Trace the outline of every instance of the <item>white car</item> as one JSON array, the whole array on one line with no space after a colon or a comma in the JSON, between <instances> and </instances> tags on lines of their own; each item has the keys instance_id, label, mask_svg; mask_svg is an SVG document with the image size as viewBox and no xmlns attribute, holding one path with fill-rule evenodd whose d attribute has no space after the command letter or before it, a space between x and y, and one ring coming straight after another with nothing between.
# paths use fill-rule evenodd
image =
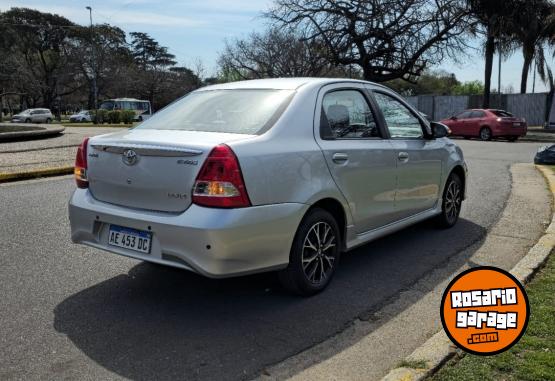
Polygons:
<instances>
[{"instance_id":1,"label":"white car","mask_svg":"<svg viewBox=\"0 0 555 381\"><path fill-rule=\"evenodd\" d=\"M71 115L69 118L70 122L91 122L92 120L92 116L90 111L88 110L83 110L79 112L79 113Z\"/></svg>"},{"instance_id":2,"label":"white car","mask_svg":"<svg viewBox=\"0 0 555 381\"><path fill-rule=\"evenodd\" d=\"M41 108L37 108L33 109L28 109L20 113L13 116L11 122L14 123L46 123L48 124L52 122L53 116L50 110Z\"/></svg>"}]
</instances>

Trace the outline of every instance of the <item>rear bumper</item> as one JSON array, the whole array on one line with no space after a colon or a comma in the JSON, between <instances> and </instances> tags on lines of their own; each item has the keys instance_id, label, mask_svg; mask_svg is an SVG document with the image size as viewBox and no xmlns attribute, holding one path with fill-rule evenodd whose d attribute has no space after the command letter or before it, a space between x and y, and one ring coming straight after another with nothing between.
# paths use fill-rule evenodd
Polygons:
<instances>
[{"instance_id":1,"label":"rear bumper","mask_svg":"<svg viewBox=\"0 0 555 381\"><path fill-rule=\"evenodd\" d=\"M282 268L288 264L290 248L297 228L309 205L293 203L276 204L237 209L220 209L208 208L192 205L182 214L163 213L126 208L98 201L92 197L88 190L76 189L69 203L69 213L72 241L133 258L186 269L214 278L234 276ZM111 224L152 232L151 254L144 254L108 245L108 231Z\"/></svg>"},{"instance_id":2,"label":"rear bumper","mask_svg":"<svg viewBox=\"0 0 555 381\"><path fill-rule=\"evenodd\" d=\"M496 137L510 137L514 136L523 137L527 134L527 127L522 127L502 126L494 126L492 129L492 135Z\"/></svg>"}]
</instances>

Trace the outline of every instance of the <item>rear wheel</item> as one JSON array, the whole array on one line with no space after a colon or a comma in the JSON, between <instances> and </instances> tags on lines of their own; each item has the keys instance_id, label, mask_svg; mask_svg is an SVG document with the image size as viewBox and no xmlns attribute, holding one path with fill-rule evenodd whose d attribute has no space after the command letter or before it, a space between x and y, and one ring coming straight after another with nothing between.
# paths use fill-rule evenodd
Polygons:
<instances>
[{"instance_id":1,"label":"rear wheel","mask_svg":"<svg viewBox=\"0 0 555 381\"><path fill-rule=\"evenodd\" d=\"M463 191L462 182L458 174L452 173L449 177L446 184L442 200L442 209L441 213L437 218L437 223L440 228L451 228L457 223L462 205Z\"/></svg>"},{"instance_id":2,"label":"rear wheel","mask_svg":"<svg viewBox=\"0 0 555 381\"><path fill-rule=\"evenodd\" d=\"M283 286L290 291L305 296L313 295L325 289L332 279L339 261L341 252L341 238L338 225L334 217L328 212L322 209L317 208L310 211L303 219L296 233L290 253L290 259L288 267L279 273L279 278Z\"/></svg>"},{"instance_id":3,"label":"rear wheel","mask_svg":"<svg viewBox=\"0 0 555 381\"><path fill-rule=\"evenodd\" d=\"M46 121L47 124L50 124L52 120L49 118L47 118Z\"/></svg>"},{"instance_id":4,"label":"rear wheel","mask_svg":"<svg viewBox=\"0 0 555 381\"><path fill-rule=\"evenodd\" d=\"M484 141L488 141L492 139L492 133L490 128L488 127L483 127L480 131L480 139Z\"/></svg>"}]
</instances>

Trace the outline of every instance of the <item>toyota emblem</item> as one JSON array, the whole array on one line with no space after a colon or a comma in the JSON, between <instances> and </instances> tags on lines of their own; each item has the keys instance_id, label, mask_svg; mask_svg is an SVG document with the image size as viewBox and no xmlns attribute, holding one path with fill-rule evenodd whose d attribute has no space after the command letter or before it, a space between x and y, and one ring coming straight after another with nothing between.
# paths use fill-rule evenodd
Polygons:
<instances>
[{"instance_id":1,"label":"toyota emblem","mask_svg":"<svg viewBox=\"0 0 555 381\"><path fill-rule=\"evenodd\" d=\"M122 160L125 164L130 166L136 164L139 158L139 157L135 151L131 149L127 149L123 152L122 159Z\"/></svg>"}]
</instances>

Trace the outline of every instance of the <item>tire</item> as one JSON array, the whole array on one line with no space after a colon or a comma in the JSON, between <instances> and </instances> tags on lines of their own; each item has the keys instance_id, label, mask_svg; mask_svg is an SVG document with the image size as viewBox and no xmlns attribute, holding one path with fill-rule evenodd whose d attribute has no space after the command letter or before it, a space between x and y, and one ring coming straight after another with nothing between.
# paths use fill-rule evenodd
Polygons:
<instances>
[{"instance_id":1,"label":"tire","mask_svg":"<svg viewBox=\"0 0 555 381\"><path fill-rule=\"evenodd\" d=\"M516 142L518 139L518 137L516 136L512 137L509 137L508 140L510 142Z\"/></svg>"},{"instance_id":2,"label":"tire","mask_svg":"<svg viewBox=\"0 0 555 381\"><path fill-rule=\"evenodd\" d=\"M52 120L49 118L46 119L46 124L50 124Z\"/></svg>"},{"instance_id":3,"label":"tire","mask_svg":"<svg viewBox=\"0 0 555 381\"><path fill-rule=\"evenodd\" d=\"M29 118L25 120L25 123L31 123L31 118L30 120Z\"/></svg>"},{"instance_id":4,"label":"tire","mask_svg":"<svg viewBox=\"0 0 555 381\"><path fill-rule=\"evenodd\" d=\"M490 141L492 138L492 133L490 128L488 127L484 127L480 129L480 131L479 136L482 141Z\"/></svg>"},{"instance_id":5,"label":"tire","mask_svg":"<svg viewBox=\"0 0 555 381\"><path fill-rule=\"evenodd\" d=\"M453 227L458 221L462 204L463 189L460 177L456 173L451 173L446 183L442 199L442 209L441 214L436 217L436 220L438 227L445 229Z\"/></svg>"},{"instance_id":6,"label":"tire","mask_svg":"<svg viewBox=\"0 0 555 381\"><path fill-rule=\"evenodd\" d=\"M138 119L139 122L142 122L143 121L143 117L141 116L139 116Z\"/></svg>"},{"instance_id":7,"label":"tire","mask_svg":"<svg viewBox=\"0 0 555 381\"><path fill-rule=\"evenodd\" d=\"M330 283L340 260L341 250L341 237L338 225L334 217L328 212L318 207L309 211L299 225L291 248L289 264L287 268L279 272L279 279L284 288L291 292L304 296L314 295L324 290Z\"/></svg>"}]
</instances>

